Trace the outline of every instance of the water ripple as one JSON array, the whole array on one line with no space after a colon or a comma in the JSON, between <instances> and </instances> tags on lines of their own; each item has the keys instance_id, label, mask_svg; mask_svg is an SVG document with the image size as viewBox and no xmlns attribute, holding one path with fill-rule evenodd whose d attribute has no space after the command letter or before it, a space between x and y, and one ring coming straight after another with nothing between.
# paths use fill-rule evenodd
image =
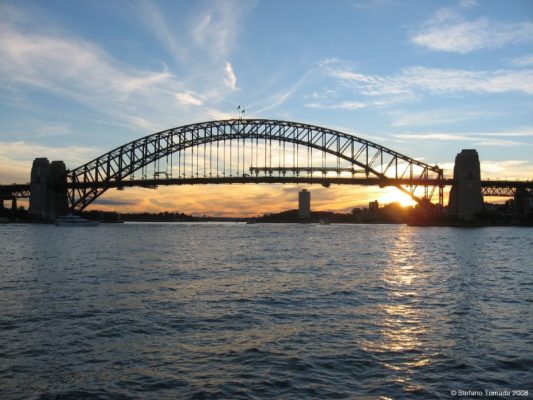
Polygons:
<instances>
[{"instance_id":1,"label":"water ripple","mask_svg":"<svg viewBox=\"0 0 533 400\"><path fill-rule=\"evenodd\" d=\"M513 389L532 390L533 363L532 288L533 280L531 229L493 228L469 230L378 225L285 225L201 224L104 225L95 230L64 230L49 226L0 225L0 295L0 399L210 399L214 398L253 399L276 398L403 399L450 398L450 390Z\"/></svg>"}]
</instances>

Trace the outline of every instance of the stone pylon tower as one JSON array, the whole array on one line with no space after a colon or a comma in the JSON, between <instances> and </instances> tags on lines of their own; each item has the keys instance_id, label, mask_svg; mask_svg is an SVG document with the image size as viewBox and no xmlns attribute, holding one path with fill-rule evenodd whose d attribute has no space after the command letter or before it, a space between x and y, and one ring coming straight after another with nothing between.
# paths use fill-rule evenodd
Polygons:
<instances>
[{"instance_id":1,"label":"stone pylon tower","mask_svg":"<svg viewBox=\"0 0 533 400\"><path fill-rule=\"evenodd\" d=\"M48 183L50 172L50 165L47 158L36 158L33 162L31 171L30 190L29 209L31 213L42 218L46 218L48 209Z\"/></svg>"},{"instance_id":2,"label":"stone pylon tower","mask_svg":"<svg viewBox=\"0 0 533 400\"><path fill-rule=\"evenodd\" d=\"M60 215L65 215L68 211L68 206L66 184L66 168L63 161L54 161L50 164L47 158L36 158L33 163L31 172L30 191L30 212L38 216L43 219L53 221Z\"/></svg>"},{"instance_id":3,"label":"stone pylon tower","mask_svg":"<svg viewBox=\"0 0 533 400\"><path fill-rule=\"evenodd\" d=\"M48 198L48 219L54 220L61 215L66 215L68 212L68 205L66 185L66 167L64 161L52 161L50 165L49 187Z\"/></svg>"},{"instance_id":4,"label":"stone pylon tower","mask_svg":"<svg viewBox=\"0 0 533 400\"><path fill-rule=\"evenodd\" d=\"M464 149L456 156L454 168L454 182L450 194L448 209L448 214L462 220L467 220L475 218L475 214L483 211L483 197L481 191L481 182L479 157L477 151L472 149Z\"/></svg>"}]
</instances>

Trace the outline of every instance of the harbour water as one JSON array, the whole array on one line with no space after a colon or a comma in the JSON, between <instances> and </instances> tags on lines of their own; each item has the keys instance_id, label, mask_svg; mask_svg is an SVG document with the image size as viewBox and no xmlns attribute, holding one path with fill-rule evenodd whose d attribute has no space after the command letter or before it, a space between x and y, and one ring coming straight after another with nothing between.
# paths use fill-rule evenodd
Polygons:
<instances>
[{"instance_id":1,"label":"harbour water","mask_svg":"<svg viewBox=\"0 0 533 400\"><path fill-rule=\"evenodd\" d=\"M104 399L247 398L262 399L355 398L359 399L464 398L459 391L518 390L516 397L533 397L533 230L529 228L418 228L396 225L338 225L178 223L101 225L95 228L65 228L43 225L0 224L0 399Z\"/></svg>"}]
</instances>

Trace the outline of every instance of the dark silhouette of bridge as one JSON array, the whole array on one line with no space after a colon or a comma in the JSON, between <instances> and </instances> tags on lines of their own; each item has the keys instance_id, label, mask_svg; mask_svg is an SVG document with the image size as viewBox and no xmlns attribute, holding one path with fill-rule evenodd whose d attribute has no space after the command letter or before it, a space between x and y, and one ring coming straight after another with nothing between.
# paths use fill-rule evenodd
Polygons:
<instances>
[{"instance_id":1,"label":"dark silhouette of bridge","mask_svg":"<svg viewBox=\"0 0 533 400\"><path fill-rule=\"evenodd\" d=\"M30 208L43 210L47 207L32 206L32 198L38 199L38 190L43 200L50 197L42 191L55 193L56 203L66 201L66 207L72 211L82 211L110 188L121 189L134 186L154 188L161 185L273 183L320 184L327 187L334 184L393 186L423 206L443 209L443 187L457 184L457 180L445 178L441 168L420 161L360 137L326 128L295 122L261 119L232 119L191 124L155 133L120 146L76 168L63 171L58 164L52 166L56 173L44 173L48 160L37 169L35 161L31 184L0 185L0 199L12 199L30 197ZM486 196L515 196L520 191L533 189L533 181L481 181L482 194Z\"/></svg>"}]
</instances>

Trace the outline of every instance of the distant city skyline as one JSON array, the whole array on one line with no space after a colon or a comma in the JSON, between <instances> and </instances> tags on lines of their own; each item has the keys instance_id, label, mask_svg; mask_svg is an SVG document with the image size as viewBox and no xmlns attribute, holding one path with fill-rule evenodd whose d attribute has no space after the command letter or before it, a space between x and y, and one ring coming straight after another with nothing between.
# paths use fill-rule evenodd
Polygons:
<instances>
[{"instance_id":1,"label":"distant city skyline","mask_svg":"<svg viewBox=\"0 0 533 400\"><path fill-rule=\"evenodd\" d=\"M151 133L195 122L236 117L245 108L247 118L269 118L304 122L351 133L431 164L439 164L450 178L455 155L467 147L479 150L483 178L533 179L533 2L525 0L511 2L471 0L449 1L356 0L348 1L205 1L183 2L143 1L16 1L5 1L0 4L0 119L0 183L27 182L34 157L62 160L72 169L120 145ZM314 210L347 211L377 199L381 204L406 200L394 188L336 187L281 185L161 187L157 190L129 189L105 193L91 208L132 211L181 211L195 215L246 216L297 208L297 193L305 187L311 192Z\"/></svg>"}]
</instances>

